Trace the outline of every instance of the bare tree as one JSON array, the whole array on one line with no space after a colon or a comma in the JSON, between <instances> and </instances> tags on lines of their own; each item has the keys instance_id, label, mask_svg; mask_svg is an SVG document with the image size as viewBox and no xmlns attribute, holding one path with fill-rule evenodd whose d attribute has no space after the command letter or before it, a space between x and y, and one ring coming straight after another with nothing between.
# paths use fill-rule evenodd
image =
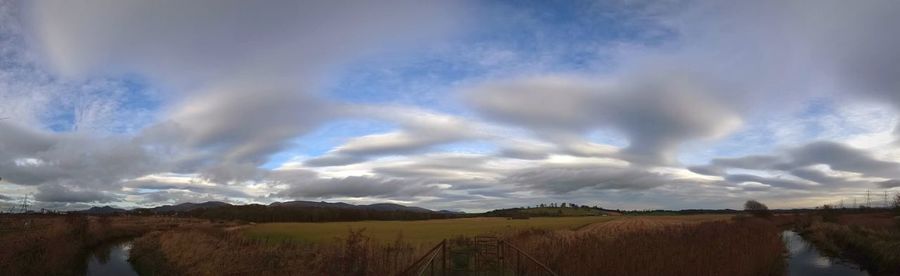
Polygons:
<instances>
[{"instance_id":1,"label":"bare tree","mask_svg":"<svg viewBox=\"0 0 900 276\"><path fill-rule=\"evenodd\" d=\"M745 212L748 212L754 216L758 217L767 218L772 216L772 213L765 204L759 202L755 200L748 200L744 205Z\"/></svg>"},{"instance_id":2,"label":"bare tree","mask_svg":"<svg viewBox=\"0 0 900 276\"><path fill-rule=\"evenodd\" d=\"M893 201L893 205L894 213L899 216L900 216L900 193L896 194Z\"/></svg>"}]
</instances>

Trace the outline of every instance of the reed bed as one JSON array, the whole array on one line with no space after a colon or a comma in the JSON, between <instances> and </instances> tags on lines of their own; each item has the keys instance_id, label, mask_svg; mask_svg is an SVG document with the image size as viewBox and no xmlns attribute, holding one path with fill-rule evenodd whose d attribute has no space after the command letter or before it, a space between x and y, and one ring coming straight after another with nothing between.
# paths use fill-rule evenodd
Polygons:
<instances>
[{"instance_id":1,"label":"reed bed","mask_svg":"<svg viewBox=\"0 0 900 276\"><path fill-rule=\"evenodd\" d=\"M151 233L135 241L132 248L130 261L135 264L142 275L392 275L403 270L417 257L424 252L424 248L413 246L399 237L393 242L375 242L365 235L363 229L350 231L345 238L336 239L330 243L303 243L280 241L275 242L248 238L238 233L209 228L186 231L172 231Z\"/></svg>"},{"instance_id":2,"label":"reed bed","mask_svg":"<svg viewBox=\"0 0 900 276\"><path fill-rule=\"evenodd\" d=\"M135 237L152 230L171 229L199 225L207 225L206 221L183 219L175 220L168 218L142 217L94 217L78 215L68 215L64 216L8 216L0 218L0 263L0 275L84 275L86 267L85 259L90 249L105 242L128 237Z\"/></svg>"},{"instance_id":3,"label":"reed bed","mask_svg":"<svg viewBox=\"0 0 900 276\"><path fill-rule=\"evenodd\" d=\"M643 220L633 220L633 225L625 225L626 219L599 231L572 232L537 230L525 231L509 236L509 240L561 275L782 275L784 270L784 248L778 228L769 221L750 219L739 221L720 221L678 224L666 223L655 223Z\"/></svg>"},{"instance_id":4,"label":"reed bed","mask_svg":"<svg viewBox=\"0 0 900 276\"><path fill-rule=\"evenodd\" d=\"M886 226L878 222L879 217L873 217L867 220L860 215L855 218L842 219L841 222L853 222L858 223L849 225L836 223L820 222L814 222L801 229L801 234L825 254L834 257L850 260L858 264L874 275L900 275L900 230Z\"/></svg>"}]
</instances>

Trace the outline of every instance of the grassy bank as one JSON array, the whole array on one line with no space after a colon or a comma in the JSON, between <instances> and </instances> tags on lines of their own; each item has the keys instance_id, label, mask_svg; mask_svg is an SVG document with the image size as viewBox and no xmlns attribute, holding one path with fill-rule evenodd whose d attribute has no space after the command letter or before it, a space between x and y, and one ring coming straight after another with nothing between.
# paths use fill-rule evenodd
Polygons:
<instances>
[{"instance_id":1,"label":"grassy bank","mask_svg":"<svg viewBox=\"0 0 900 276\"><path fill-rule=\"evenodd\" d=\"M152 230L168 229L184 225L198 224L203 222L190 220L180 220L176 222L160 218L128 217L94 217L75 215L67 216L11 216L0 218L3 231L0 231L0 273L4 275L83 275L86 268L85 259L90 249L105 242L128 237L135 237Z\"/></svg>"},{"instance_id":2,"label":"grassy bank","mask_svg":"<svg viewBox=\"0 0 900 276\"><path fill-rule=\"evenodd\" d=\"M894 224L890 216L878 214L867 214L869 215L842 216L828 222L817 220L802 226L799 230L801 235L816 246L822 252L827 255L852 261L858 264L874 275L900 275L900 227Z\"/></svg>"}]
</instances>

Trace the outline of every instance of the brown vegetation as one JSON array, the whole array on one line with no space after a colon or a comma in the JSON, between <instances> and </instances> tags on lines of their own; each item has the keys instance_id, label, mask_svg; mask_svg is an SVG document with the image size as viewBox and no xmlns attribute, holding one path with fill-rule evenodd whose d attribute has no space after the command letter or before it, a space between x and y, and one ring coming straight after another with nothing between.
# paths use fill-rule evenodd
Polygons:
<instances>
[{"instance_id":1,"label":"brown vegetation","mask_svg":"<svg viewBox=\"0 0 900 276\"><path fill-rule=\"evenodd\" d=\"M831 209L832 213L824 212L816 217L810 217L797 224L800 234L815 245L818 249L827 255L853 261L874 275L893 275L900 274L900 229L889 213L864 213L844 214L836 213Z\"/></svg>"},{"instance_id":2,"label":"brown vegetation","mask_svg":"<svg viewBox=\"0 0 900 276\"><path fill-rule=\"evenodd\" d=\"M598 231L576 232L549 231L539 230L525 231L509 237L509 241L515 244L561 275L654 275L780 275L784 269L783 253L784 249L777 227L771 222L755 219L748 219L736 222L720 221L687 224L657 223L650 220L623 220L609 228L594 228Z\"/></svg>"},{"instance_id":3,"label":"brown vegetation","mask_svg":"<svg viewBox=\"0 0 900 276\"><path fill-rule=\"evenodd\" d=\"M76 215L66 216L9 216L0 218L0 244L4 247L0 251L0 272L5 275L84 275L85 258L89 249L102 243L126 237L134 237L151 230L198 224L204 222L192 220L179 220L175 222L167 218L135 217L92 217Z\"/></svg>"},{"instance_id":4,"label":"brown vegetation","mask_svg":"<svg viewBox=\"0 0 900 276\"><path fill-rule=\"evenodd\" d=\"M400 236L393 243L380 243L374 242L364 235L364 230L351 230L346 238L337 240L333 243L309 244L286 242L269 242L262 240L246 238L238 233L210 228L185 231L172 231L151 233L135 241L131 253L131 260L142 275L391 275L404 269L423 251L407 243Z\"/></svg>"}]
</instances>

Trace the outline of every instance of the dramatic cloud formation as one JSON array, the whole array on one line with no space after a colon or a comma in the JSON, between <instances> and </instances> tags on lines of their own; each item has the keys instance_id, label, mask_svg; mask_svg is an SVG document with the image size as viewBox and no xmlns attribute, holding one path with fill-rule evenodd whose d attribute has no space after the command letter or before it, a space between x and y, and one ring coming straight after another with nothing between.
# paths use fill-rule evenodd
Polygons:
<instances>
[{"instance_id":1,"label":"dramatic cloud formation","mask_svg":"<svg viewBox=\"0 0 900 276\"><path fill-rule=\"evenodd\" d=\"M0 119L0 186L0 209L28 195L41 207L73 209L102 204L130 207L212 200L246 203L302 199L358 203L395 202L431 208L475 211L556 201L631 208L734 208L751 197L776 207L807 207L861 195L867 190L900 191L900 95L900 38L880 31L900 24L898 1L789 1L641 3L578 1L551 3L452 1L206 1L0 1Z\"/></svg>"},{"instance_id":2,"label":"dramatic cloud formation","mask_svg":"<svg viewBox=\"0 0 900 276\"><path fill-rule=\"evenodd\" d=\"M630 143L622 157L653 163L673 163L678 144L692 139L717 137L727 133L737 127L741 121L736 114L706 95L716 92L708 84L698 83L688 77L660 76L641 76L611 80L606 83L592 83L586 80L559 77L498 84L490 84L474 89L469 95L475 107L487 116L502 121L520 125L534 130L537 135L565 143L564 137L583 135L594 129L605 127L624 132Z\"/></svg>"}]
</instances>

